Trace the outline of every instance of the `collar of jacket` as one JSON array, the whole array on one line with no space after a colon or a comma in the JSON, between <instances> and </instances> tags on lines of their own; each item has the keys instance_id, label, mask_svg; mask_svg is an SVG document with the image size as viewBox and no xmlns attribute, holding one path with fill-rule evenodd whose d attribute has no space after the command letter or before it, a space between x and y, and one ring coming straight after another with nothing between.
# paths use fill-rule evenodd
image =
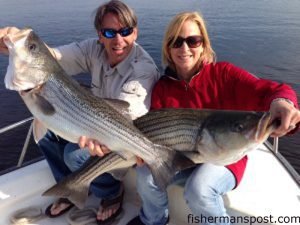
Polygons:
<instances>
[{"instance_id":1,"label":"collar of jacket","mask_svg":"<svg viewBox=\"0 0 300 225\"><path fill-rule=\"evenodd\" d=\"M166 69L165 69L163 77L167 78L166 77L173 79L173 80L182 81L181 78L180 80L176 72L177 71L172 70L170 67L166 67Z\"/></svg>"},{"instance_id":2,"label":"collar of jacket","mask_svg":"<svg viewBox=\"0 0 300 225\"><path fill-rule=\"evenodd\" d=\"M170 67L166 67L166 68L164 72L164 76L163 74L162 78L167 78L177 81L181 82L186 85L189 85L190 83L193 79L195 77L200 74L201 70L194 75L191 79L190 82L186 82L186 81L180 79L177 74L176 71L172 70Z\"/></svg>"}]
</instances>

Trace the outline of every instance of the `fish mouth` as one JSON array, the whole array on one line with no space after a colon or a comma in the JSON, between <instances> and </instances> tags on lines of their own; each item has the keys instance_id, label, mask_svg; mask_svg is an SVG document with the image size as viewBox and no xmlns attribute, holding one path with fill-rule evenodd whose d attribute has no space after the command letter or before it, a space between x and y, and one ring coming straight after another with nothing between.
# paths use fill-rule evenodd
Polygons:
<instances>
[{"instance_id":1,"label":"fish mouth","mask_svg":"<svg viewBox=\"0 0 300 225\"><path fill-rule=\"evenodd\" d=\"M32 88L28 89L19 91L19 93L22 97L23 96L31 92L34 88Z\"/></svg>"},{"instance_id":2,"label":"fish mouth","mask_svg":"<svg viewBox=\"0 0 300 225\"><path fill-rule=\"evenodd\" d=\"M24 90L20 90L19 93L21 96L25 96L27 94L31 93L31 92L40 90L43 85L39 85L33 88L31 88Z\"/></svg>"},{"instance_id":3,"label":"fish mouth","mask_svg":"<svg viewBox=\"0 0 300 225\"><path fill-rule=\"evenodd\" d=\"M8 49L12 48L12 45L20 40L25 39L23 38L27 39L26 38L29 34L30 33L32 32L32 29L28 28L25 28L16 33L12 34L8 34L3 37L4 44L8 47Z\"/></svg>"},{"instance_id":4,"label":"fish mouth","mask_svg":"<svg viewBox=\"0 0 300 225\"><path fill-rule=\"evenodd\" d=\"M259 122L257 126L257 130L255 136L255 141L259 143L261 143L265 141L272 132L280 126L280 120L278 119L273 119L275 120L271 121L271 113L269 112L265 112Z\"/></svg>"}]
</instances>

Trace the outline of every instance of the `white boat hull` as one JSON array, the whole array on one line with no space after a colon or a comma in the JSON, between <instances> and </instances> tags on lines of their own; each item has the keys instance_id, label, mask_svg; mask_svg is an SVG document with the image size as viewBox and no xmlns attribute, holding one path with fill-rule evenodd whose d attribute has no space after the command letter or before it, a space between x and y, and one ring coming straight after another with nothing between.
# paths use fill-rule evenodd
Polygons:
<instances>
[{"instance_id":1,"label":"white boat hull","mask_svg":"<svg viewBox=\"0 0 300 225\"><path fill-rule=\"evenodd\" d=\"M263 145L259 149L249 153L248 165L243 179L239 187L224 196L224 201L227 209L233 220L240 216L253 217L252 220L257 219L252 224L299 224L299 219L289 223L280 223L280 219L287 220L300 215L300 188L287 171L272 153ZM1 214L0 221L0 225L6 225L10 224L10 217L16 210L33 206L44 209L55 199L51 197L42 197L41 193L54 184L54 180L47 164L44 160L1 176L0 179L0 210ZM183 197L183 188L172 184L168 189L171 224L176 225L183 225L192 224L192 213L187 206ZM139 198L135 188L135 172L132 168L125 178L125 213L118 223L120 225L124 225L132 218L137 215L140 207ZM58 218L52 219L46 218L33 223L37 225L64 225L68 224L66 215ZM87 205L98 207L98 202L90 195ZM262 219L272 215L274 223L261 223ZM235 224L250 224L239 222ZM195 223L196 217L193 217Z\"/></svg>"}]
</instances>

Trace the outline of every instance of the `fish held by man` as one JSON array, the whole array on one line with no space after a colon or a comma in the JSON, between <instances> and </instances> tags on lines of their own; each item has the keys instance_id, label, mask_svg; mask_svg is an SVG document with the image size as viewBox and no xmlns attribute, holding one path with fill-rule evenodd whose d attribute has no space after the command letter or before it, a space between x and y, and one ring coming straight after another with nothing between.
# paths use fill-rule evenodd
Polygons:
<instances>
[{"instance_id":1,"label":"fish held by man","mask_svg":"<svg viewBox=\"0 0 300 225\"><path fill-rule=\"evenodd\" d=\"M179 151L196 163L202 163L206 162L221 165L227 165L237 161L250 151L258 147L258 145L265 141L268 137L280 124L279 120L270 121L271 117L270 113L216 110L182 109L163 109L152 111L145 115L134 121L134 123L149 139L155 143L168 146L174 150ZM65 197L74 203L77 207L82 208L87 198L90 184L95 178L105 172L109 172L118 179L119 177L119 171L127 167L134 165L136 161L134 155L129 152L127 156L128 160L125 161L115 153L111 153L103 158L97 157L92 158L79 170L73 173L65 179L44 192L43 195Z\"/></svg>"},{"instance_id":2,"label":"fish held by man","mask_svg":"<svg viewBox=\"0 0 300 225\"><path fill-rule=\"evenodd\" d=\"M131 120L128 119L112 106L117 100L110 101L96 97L84 89L74 80L67 75L56 60L51 54L46 46L33 31L32 29L26 28L16 33L6 35L3 39L9 51L9 63L5 79L6 88L18 91L23 100L30 111L44 126L63 138L71 142L77 143L81 135L89 138L97 140L108 147L112 151L118 152L125 159L127 154L122 155L125 150L144 159L151 169L155 182L161 189L165 189L171 179L177 170L183 168L188 164L194 164L187 158L181 157L179 161L175 162L177 153L167 147L156 144L152 142L133 125Z\"/></svg>"}]
</instances>

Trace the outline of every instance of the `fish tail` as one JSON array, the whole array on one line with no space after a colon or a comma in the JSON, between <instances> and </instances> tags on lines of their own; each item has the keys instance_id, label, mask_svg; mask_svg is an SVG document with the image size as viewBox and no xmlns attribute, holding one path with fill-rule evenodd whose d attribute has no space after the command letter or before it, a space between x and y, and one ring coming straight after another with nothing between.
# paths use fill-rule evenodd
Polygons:
<instances>
[{"instance_id":1,"label":"fish tail","mask_svg":"<svg viewBox=\"0 0 300 225\"><path fill-rule=\"evenodd\" d=\"M158 145L156 145L154 149L160 152L159 157L155 159L155 161L149 164L150 169L152 173L154 181L158 187L162 190L166 190L167 187L170 183L176 172L193 166L195 165L194 162L180 153L173 151L167 147Z\"/></svg>"},{"instance_id":2,"label":"fish tail","mask_svg":"<svg viewBox=\"0 0 300 225\"><path fill-rule=\"evenodd\" d=\"M53 186L47 190L41 195L46 196L57 196L63 198L67 198L73 203L80 209L82 209L83 208L88 197L89 191L89 187L91 182L77 182L79 183L70 182L68 181L74 180L73 176L71 176Z\"/></svg>"}]
</instances>

